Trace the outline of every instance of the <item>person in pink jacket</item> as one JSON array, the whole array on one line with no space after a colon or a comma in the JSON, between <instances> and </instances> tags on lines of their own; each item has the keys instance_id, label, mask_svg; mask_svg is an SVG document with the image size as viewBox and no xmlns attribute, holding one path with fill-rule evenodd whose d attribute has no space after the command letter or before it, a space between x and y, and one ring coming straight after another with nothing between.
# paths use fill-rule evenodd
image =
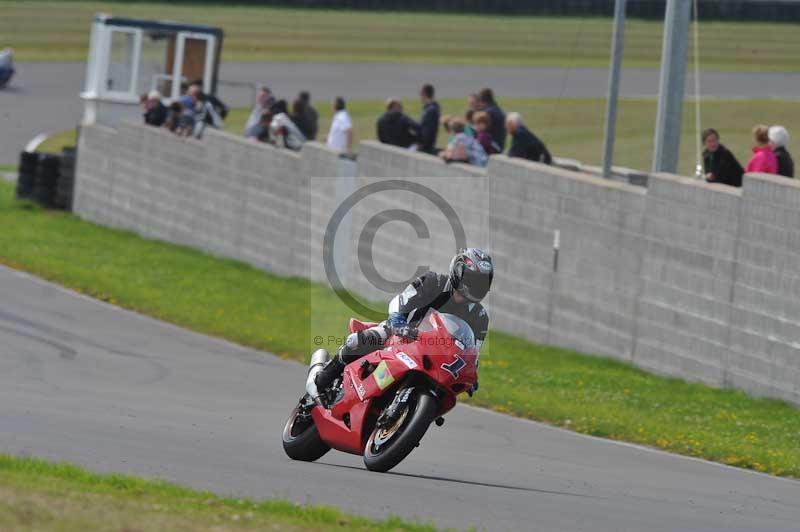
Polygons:
<instances>
[{"instance_id":1,"label":"person in pink jacket","mask_svg":"<svg viewBox=\"0 0 800 532\"><path fill-rule=\"evenodd\" d=\"M776 174L778 166L777 159L772 149L769 144L768 126L764 125L756 125L753 130L754 144L752 157L748 163L746 169L746 173L761 173Z\"/></svg>"}]
</instances>

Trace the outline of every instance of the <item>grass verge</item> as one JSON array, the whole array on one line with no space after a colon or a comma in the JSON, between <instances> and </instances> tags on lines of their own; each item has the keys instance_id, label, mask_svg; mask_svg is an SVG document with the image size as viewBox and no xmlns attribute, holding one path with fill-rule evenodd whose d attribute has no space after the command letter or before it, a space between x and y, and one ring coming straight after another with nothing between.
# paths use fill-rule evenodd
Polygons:
<instances>
[{"instance_id":1,"label":"grass verge","mask_svg":"<svg viewBox=\"0 0 800 532\"><path fill-rule=\"evenodd\" d=\"M277 530L296 532L325 530L370 531L406 531L423 532L436 530L431 526L411 523L392 516L384 521L352 516L330 507L320 506L304 506L281 500L257 501L220 496L160 481L151 481L120 474L104 475L92 473L73 465L55 464L32 458L17 458L0 454L0 530L79 532L101 530L133 530L140 531L181 530L204 531Z\"/></svg>"},{"instance_id":2,"label":"grass verge","mask_svg":"<svg viewBox=\"0 0 800 532\"><path fill-rule=\"evenodd\" d=\"M212 24L224 28L223 61L294 61L375 62L486 65L529 65L563 67L608 67L612 25L610 18L585 18L482 15L478 14L416 13L257 7L253 6L157 3L20 1L0 1L0 11L3 15L4 44L16 48L19 60L86 61L90 24L94 13L101 11L120 16ZM701 21L701 55L704 69L765 71L796 71L800 69L800 33L794 24L783 24ZM626 67L658 67L660 60L664 22L629 19L626 24L624 62Z\"/></svg>"},{"instance_id":3,"label":"grass verge","mask_svg":"<svg viewBox=\"0 0 800 532\"><path fill-rule=\"evenodd\" d=\"M236 261L217 258L192 250L84 222L69 214L43 211L12 199L13 186L0 183L0 261L100 299L196 330L260 349L271 350L286 358L305 362L313 348L312 336L343 335L350 313L327 288L301 279L276 277ZM583 433L644 444L674 452L779 475L800 477L800 411L781 401L753 398L739 391L714 389L706 386L652 375L619 362L532 343L493 331L488 338L481 366L481 389L472 403L523 417L540 420Z\"/></svg>"},{"instance_id":4,"label":"grass verge","mask_svg":"<svg viewBox=\"0 0 800 532\"><path fill-rule=\"evenodd\" d=\"M590 99L515 98L500 100L504 110L521 112L530 127L541 137L556 156L577 159L586 163L599 165L602 157L605 99ZM712 100L703 102L703 127L714 127L721 132L724 144L735 153L743 165L750 159L751 129L756 123L785 124L791 131L798 129L792 125L800 123L800 104L776 100ZM624 100L620 102L615 151L615 165L644 170L651 168L656 108L655 100ZM355 141L375 138L375 123L383 110L384 102L379 100L361 100L347 103L353 120ZM694 175L695 144L693 107L686 104L684 112L679 173ZM40 151L59 153L63 145L75 145L75 130L69 130L51 137L40 147ZM226 130L234 134L241 134L249 109L233 109L226 121ZM440 100L444 114L463 115L467 99L449 98ZM326 102L317 102L320 114L320 136L323 140L330 124L331 112ZM408 99L404 101L406 112L415 117L421 116L421 107L418 100ZM447 141L444 131L440 131L439 145L444 145Z\"/></svg>"}]
</instances>

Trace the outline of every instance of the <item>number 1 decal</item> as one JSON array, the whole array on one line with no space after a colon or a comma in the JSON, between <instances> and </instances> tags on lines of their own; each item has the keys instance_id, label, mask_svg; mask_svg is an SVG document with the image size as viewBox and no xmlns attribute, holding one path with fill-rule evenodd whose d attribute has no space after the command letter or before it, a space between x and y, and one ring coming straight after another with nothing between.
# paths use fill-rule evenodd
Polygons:
<instances>
[{"instance_id":1,"label":"number 1 decal","mask_svg":"<svg viewBox=\"0 0 800 532\"><path fill-rule=\"evenodd\" d=\"M445 370L452 375L454 379L457 379L460 371L466 366L466 362L458 355L456 355L455 359L452 363L448 364L442 364L441 368Z\"/></svg>"}]
</instances>

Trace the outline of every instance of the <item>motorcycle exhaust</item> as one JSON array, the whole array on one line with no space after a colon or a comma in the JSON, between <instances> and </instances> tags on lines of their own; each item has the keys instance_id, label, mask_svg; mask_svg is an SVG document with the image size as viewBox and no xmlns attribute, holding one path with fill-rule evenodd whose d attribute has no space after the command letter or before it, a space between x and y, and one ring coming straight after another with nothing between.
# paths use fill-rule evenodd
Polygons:
<instances>
[{"instance_id":1,"label":"motorcycle exhaust","mask_svg":"<svg viewBox=\"0 0 800 532\"><path fill-rule=\"evenodd\" d=\"M312 355L309 367L305 390L313 399L318 400L319 394L315 381L317 375L323 368L328 361L329 357L329 353L324 349L317 349Z\"/></svg>"}]
</instances>

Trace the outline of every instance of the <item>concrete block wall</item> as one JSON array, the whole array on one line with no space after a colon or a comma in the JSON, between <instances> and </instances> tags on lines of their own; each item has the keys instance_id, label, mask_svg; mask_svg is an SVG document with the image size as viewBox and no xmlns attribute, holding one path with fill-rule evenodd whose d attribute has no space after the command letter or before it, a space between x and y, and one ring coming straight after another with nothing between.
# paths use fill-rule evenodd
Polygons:
<instances>
[{"instance_id":1,"label":"concrete block wall","mask_svg":"<svg viewBox=\"0 0 800 532\"><path fill-rule=\"evenodd\" d=\"M75 203L76 214L92 221L235 258L280 275L327 279L322 263L322 237L333 212L346 198L364 186L398 178L422 185L445 198L463 224L471 244L491 249L498 273L487 303L494 327L531 340L625 360L648 370L800 403L800 251L800 184L784 178L747 175L741 190L670 175L648 175L647 188L535 163L493 156L487 169L445 164L437 158L371 142L361 143L357 166L319 144L308 143L299 154L251 142L219 131L208 131L204 140L180 139L163 131L131 124L112 129L96 126L85 127L80 138ZM445 269L456 245L448 218L424 195L402 190L373 195L355 204L342 223L334 251L335 262L346 287L370 299L385 300L388 295L362 279L358 239L374 236L373 257L379 274L392 281L407 279L419 265ZM425 221L431 233L421 239L407 222L395 221L361 230L377 213L394 209L409 210ZM553 248L556 233L559 238L558 262Z\"/></svg>"},{"instance_id":2,"label":"concrete block wall","mask_svg":"<svg viewBox=\"0 0 800 532\"><path fill-rule=\"evenodd\" d=\"M136 231L141 235L198 248L217 255L239 258L256 266L284 275L294 275L307 269L307 259L293 243L297 233L294 222L300 211L305 219L307 204L298 192L308 187L299 176L299 155L214 131L208 131L205 140L181 139L165 131L138 125L122 124L115 131L96 126L83 127L79 145L83 160L78 162L75 211L82 217L98 223Z\"/></svg>"},{"instance_id":3,"label":"concrete block wall","mask_svg":"<svg viewBox=\"0 0 800 532\"><path fill-rule=\"evenodd\" d=\"M553 245L554 233L558 226L559 198L554 174L538 163L514 161L504 156L495 156L490 159L489 167L492 207L489 220L493 258L498 272L490 296L492 319L503 330L543 343L550 342L552 292L555 275L553 269Z\"/></svg>"},{"instance_id":4,"label":"concrete block wall","mask_svg":"<svg viewBox=\"0 0 800 532\"><path fill-rule=\"evenodd\" d=\"M676 376L687 375L713 385L723 385L725 377L726 355L741 196L741 191L721 185L709 184L694 179L657 174L650 177L646 201L647 214L644 225L647 242L643 250L641 277L641 293L637 309L638 325L634 362L641 367Z\"/></svg>"},{"instance_id":5,"label":"concrete block wall","mask_svg":"<svg viewBox=\"0 0 800 532\"><path fill-rule=\"evenodd\" d=\"M739 221L738 247L735 264L732 309L730 322L726 384L760 394L800 403L800 275L800 184L796 180L766 175L747 175L744 180Z\"/></svg>"},{"instance_id":6,"label":"concrete block wall","mask_svg":"<svg viewBox=\"0 0 800 532\"><path fill-rule=\"evenodd\" d=\"M555 179L555 190L559 197L558 227L560 235L559 263L553 286L553 301L550 343L631 361L636 333L636 305L642 254L645 196L643 188L595 177L568 174Z\"/></svg>"}]
</instances>

